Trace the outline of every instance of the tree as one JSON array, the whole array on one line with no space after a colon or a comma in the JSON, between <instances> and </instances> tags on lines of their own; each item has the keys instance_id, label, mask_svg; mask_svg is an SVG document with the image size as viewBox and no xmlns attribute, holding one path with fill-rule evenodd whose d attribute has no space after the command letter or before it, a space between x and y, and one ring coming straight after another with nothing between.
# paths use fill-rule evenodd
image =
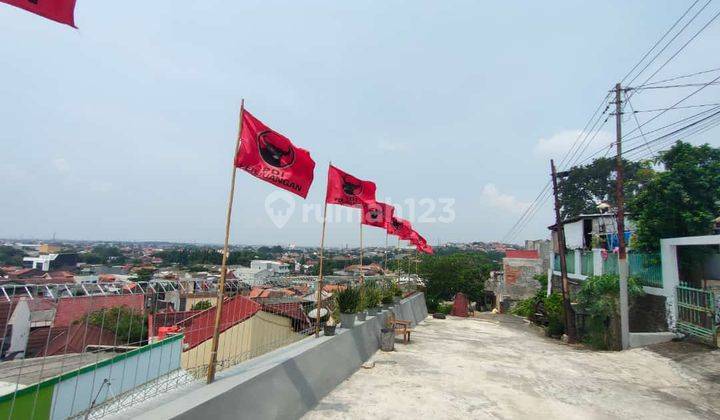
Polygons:
<instances>
[{"instance_id":1,"label":"tree","mask_svg":"<svg viewBox=\"0 0 720 420\"><path fill-rule=\"evenodd\" d=\"M720 149L708 145L696 146L678 141L672 148L660 154L655 163L663 165L664 170L655 174L638 194L628 201L628 208L637 224L636 235L633 246L648 251L655 251L659 249L660 239L683 236L707 235L713 233L713 220L720 215Z\"/></svg>"},{"instance_id":2,"label":"tree","mask_svg":"<svg viewBox=\"0 0 720 420\"><path fill-rule=\"evenodd\" d=\"M147 316L143 314L140 310L131 309L125 306L116 306L116 307L100 309L87 315L86 318L78 322L87 322L91 325L115 332L118 345L140 345L147 340Z\"/></svg>"},{"instance_id":3,"label":"tree","mask_svg":"<svg viewBox=\"0 0 720 420\"><path fill-rule=\"evenodd\" d=\"M192 304L191 310L204 310L208 309L212 307L212 303L208 300L203 300L199 301L193 305Z\"/></svg>"},{"instance_id":4,"label":"tree","mask_svg":"<svg viewBox=\"0 0 720 420\"><path fill-rule=\"evenodd\" d=\"M150 268L140 268L136 273L138 281L142 282L146 282L152 279L153 276L155 272L155 270Z\"/></svg>"},{"instance_id":5,"label":"tree","mask_svg":"<svg viewBox=\"0 0 720 420\"><path fill-rule=\"evenodd\" d=\"M462 292L472 301L477 301L482 299L484 295L484 283L491 270L498 268L484 253L458 253L450 255L423 255L419 268L420 275L425 279L427 288L426 293L430 307L440 300L451 300L457 292Z\"/></svg>"},{"instance_id":6,"label":"tree","mask_svg":"<svg viewBox=\"0 0 720 420\"><path fill-rule=\"evenodd\" d=\"M21 266L25 255L24 251L8 246L0 246L0 264L4 265Z\"/></svg>"},{"instance_id":7,"label":"tree","mask_svg":"<svg viewBox=\"0 0 720 420\"><path fill-rule=\"evenodd\" d=\"M590 213L597 213L597 203L606 202L612 206L616 204L615 185L616 187L615 172L616 162L614 158L600 158L587 165L574 167L569 170L566 176L559 178L558 190L562 217L567 218ZM649 162L634 162L624 161L624 191L626 200L630 200L637 195L647 181L652 177L654 172Z\"/></svg>"}]
</instances>

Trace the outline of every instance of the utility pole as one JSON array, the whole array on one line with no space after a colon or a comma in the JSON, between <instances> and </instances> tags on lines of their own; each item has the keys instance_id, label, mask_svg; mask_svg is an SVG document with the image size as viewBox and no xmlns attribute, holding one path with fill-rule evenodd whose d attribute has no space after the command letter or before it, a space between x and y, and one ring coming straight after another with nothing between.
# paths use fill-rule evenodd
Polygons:
<instances>
[{"instance_id":1,"label":"utility pole","mask_svg":"<svg viewBox=\"0 0 720 420\"><path fill-rule=\"evenodd\" d=\"M566 250L565 239L564 225L561 218L560 208L560 204L558 196L558 188L556 167L553 160L551 160L551 169L554 199L555 204L556 230L557 241L559 250L561 271L561 286L565 316L566 333L568 338L568 342L573 343L577 341L577 332L575 322L575 314L570 302L569 293L569 284L567 274L567 265L565 251Z\"/></svg>"},{"instance_id":2,"label":"utility pole","mask_svg":"<svg viewBox=\"0 0 720 420\"><path fill-rule=\"evenodd\" d=\"M616 190L617 212L616 211L618 242L618 267L620 295L620 315L621 345L623 350L629 349L629 313L628 280L629 270L626 252L624 221L624 193L623 189L624 185L623 172L622 147L622 100L621 96L622 92L621 84L617 83L615 87L615 102L616 108L615 112L616 122Z\"/></svg>"}]
</instances>

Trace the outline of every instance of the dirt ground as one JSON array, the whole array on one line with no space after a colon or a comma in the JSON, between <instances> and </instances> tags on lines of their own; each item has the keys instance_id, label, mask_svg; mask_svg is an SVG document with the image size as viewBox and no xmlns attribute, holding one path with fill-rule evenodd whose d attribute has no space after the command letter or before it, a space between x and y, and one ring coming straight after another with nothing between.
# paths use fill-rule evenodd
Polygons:
<instances>
[{"instance_id":1,"label":"dirt ground","mask_svg":"<svg viewBox=\"0 0 720 420\"><path fill-rule=\"evenodd\" d=\"M397 344L394 353L378 352L370 361L372 368L359 370L323 399L304 419L396 419L400 418L445 419L489 418L512 419L560 418L565 419L613 419L617 418L680 419L720 419L720 350L712 350L701 345L681 342L619 352L599 352L565 344L545 337L523 319L508 315L481 314L475 318L428 319L416 328L410 345Z\"/></svg>"}]
</instances>

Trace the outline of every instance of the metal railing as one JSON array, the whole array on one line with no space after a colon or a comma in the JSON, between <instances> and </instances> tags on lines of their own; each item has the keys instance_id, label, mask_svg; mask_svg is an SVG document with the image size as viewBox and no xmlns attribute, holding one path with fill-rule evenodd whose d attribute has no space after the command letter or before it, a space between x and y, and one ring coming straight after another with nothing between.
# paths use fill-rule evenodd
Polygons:
<instances>
[{"instance_id":1,"label":"metal railing","mask_svg":"<svg viewBox=\"0 0 720 420\"><path fill-rule=\"evenodd\" d=\"M213 280L153 280L143 282L81 283L30 285L0 285L0 418L25 419L62 418L99 418L120 412L138 403L198 380L205 380L209 365L218 290ZM307 315L316 305L315 276L272 278L272 285L252 288L240 280L227 280L222 311L216 369L220 371L266 353L314 335L316 323ZM366 282L397 282L404 291L416 290L423 282L417 275L364 277ZM323 306L332 312L334 297L329 293L323 293ZM326 284L356 282L356 279L325 277ZM319 320L322 327L326 317Z\"/></svg>"},{"instance_id":2,"label":"metal railing","mask_svg":"<svg viewBox=\"0 0 720 420\"><path fill-rule=\"evenodd\" d=\"M629 275L634 276L640 279L642 285L652 287L662 288L663 286L662 269L659 254L651 254L631 252L628 253Z\"/></svg>"},{"instance_id":3,"label":"metal railing","mask_svg":"<svg viewBox=\"0 0 720 420\"><path fill-rule=\"evenodd\" d=\"M215 284L203 281L161 281L135 283L121 282L84 284L12 285L0 286L0 418L98 418L118 412L139 402L205 377L207 371L217 296ZM297 279L286 288L277 288L261 296L249 298L249 286L239 281L227 281L223 307L217 369L221 370L310 336L314 331L312 320L306 315L315 303L304 299L313 292L310 279Z\"/></svg>"}]
</instances>

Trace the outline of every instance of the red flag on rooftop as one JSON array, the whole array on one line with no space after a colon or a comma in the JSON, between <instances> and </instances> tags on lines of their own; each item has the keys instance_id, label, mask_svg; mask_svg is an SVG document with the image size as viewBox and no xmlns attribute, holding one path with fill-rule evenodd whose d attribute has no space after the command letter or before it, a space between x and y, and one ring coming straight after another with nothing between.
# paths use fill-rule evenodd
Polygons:
<instances>
[{"instance_id":1,"label":"red flag on rooftop","mask_svg":"<svg viewBox=\"0 0 720 420\"><path fill-rule=\"evenodd\" d=\"M9 4L54 21L68 25L77 29L74 22L74 11L76 0L0 0L1 2Z\"/></svg>"},{"instance_id":2,"label":"red flag on rooftop","mask_svg":"<svg viewBox=\"0 0 720 420\"><path fill-rule=\"evenodd\" d=\"M361 207L363 203L370 203L375 201L376 184L372 182L359 179L331 165L330 164L328 172L328 181L326 198L326 202L330 204L337 204L352 207Z\"/></svg>"},{"instance_id":3,"label":"red flag on rooftop","mask_svg":"<svg viewBox=\"0 0 720 420\"><path fill-rule=\"evenodd\" d=\"M385 203L377 202L362 203L362 223L366 225L383 228L387 228L394 214L394 207Z\"/></svg>"},{"instance_id":4,"label":"red flag on rooftop","mask_svg":"<svg viewBox=\"0 0 720 420\"><path fill-rule=\"evenodd\" d=\"M427 243L426 239L416 232L412 232L414 233L412 236L411 241L416 247L418 251L429 254L433 254L434 252L431 246Z\"/></svg>"},{"instance_id":5,"label":"red flag on rooftop","mask_svg":"<svg viewBox=\"0 0 720 420\"><path fill-rule=\"evenodd\" d=\"M247 111L243 111L242 118L241 143L237 151L235 162L235 166L244 170L256 177L305 198L313 181L315 163L307 150L297 147L286 137L269 128Z\"/></svg>"},{"instance_id":6,"label":"red flag on rooftop","mask_svg":"<svg viewBox=\"0 0 720 420\"><path fill-rule=\"evenodd\" d=\"M399 217L393 216L390 220L387 229L388 233L399 237L404 240L409 240L413 232L412 226L410 222L406 220Z\"/></svg>"}]
</instances>

